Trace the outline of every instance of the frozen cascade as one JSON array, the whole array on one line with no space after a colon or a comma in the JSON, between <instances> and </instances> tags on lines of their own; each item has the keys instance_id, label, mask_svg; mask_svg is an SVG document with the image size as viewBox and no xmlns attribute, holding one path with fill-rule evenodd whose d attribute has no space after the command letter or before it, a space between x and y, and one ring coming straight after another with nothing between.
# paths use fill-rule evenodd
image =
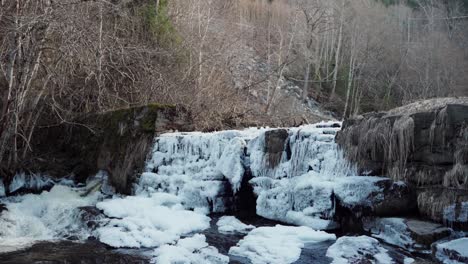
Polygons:
<instances>
[{"instance_id":1,"label":"frozen cascade","mask_svg":"<svg viewBox=\"0 0 468 264\"><path fill-rule=\"evenodd\" d=\"M272 153L268 152L266 142L276 129L264 128L260 129L252 128L240 131L226 131L207 133L194 132L190 133L168 133L157 137L149 160L136 188L136 194L150 197L153 193L164 192L178 196L186 209L203 209L204 211L221 212L228 210L233 196L239 189L245 172L251 171L253 178L250 182L257 197L256 210L257 214L266 218L319 229L328 229L335 228L336 224L329 220L334 216L334 196L343 197L350 204L364 203L370 194L379 190L374 183L381 179L373 177L357 177L355 168L346 161L334 141L335 134L340 128L341 124L337 122L323 122L317 124L285 129L286 136L279 155L277 164L270 164Z\"/></svg>"},{"instance_id":2,"label":"frozen cascade","mask_svg":"<svg viewBox=\"0 0 468 264\"><path fill-rule=\"evenodd\" d=\"M225 193L234 193L239 189L245 170L245 149L249 140L261 133L262 129L249 129L242 131L226 131L210 133L177 133L165 134L155 139L151 157L147 163L146 172L142 174L140 181L136 188L136 194L140 195L144 194L149 195L155 192L165 192L177 195L181 198L185 207L190 209L197 208L207 208L214 212L223 212L227 203ZM226 179L232 188L226 188Z\"/></svg>"}]
</instances>

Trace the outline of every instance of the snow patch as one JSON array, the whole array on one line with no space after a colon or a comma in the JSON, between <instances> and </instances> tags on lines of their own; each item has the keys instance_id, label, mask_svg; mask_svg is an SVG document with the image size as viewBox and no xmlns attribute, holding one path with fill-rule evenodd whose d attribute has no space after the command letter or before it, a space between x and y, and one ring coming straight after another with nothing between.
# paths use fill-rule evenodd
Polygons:
<instances>
[{"instance_id":1,"label":"snow patch","mask_svg":"<svg viewBox=\"0 0 468 264\"><path fill-rule=\"evenodd\" d=\"M250 230L255 228L255 226L251 225L247 225L243 223L235 217L233 216L224 216L219 219L217 223L218 229L219 232L223 233L242 232L246 232Z\"/></svg>"},{"instance_id":2,"label":"snow patch","mask_svg":"<svg viewBox=\"0 0 468 264\"><path fill-rule=\"evenodd\" d=\"M379 241L373 238L366 236L352 237L347 236L341 237L327 250L327 256L333 259L332 264L339 264L364 263L386 264L395 263L384 248L380 245Z\"/></svg>"},{"instance_id":3,"label":"snow patch","mask_svg":"<svg viewBox=\"0 0 468 264\"><path fill-rule=\"evenodd\" d=\"M280 264L291 263L299 259L301 251L305 243L316 243L329 240L335 240L337 236L321 231L317 231L307 227L296 227L277 225L274 227L263 227L257 228L248 233L248 235L238 242L237 246L233 247L229 250L229 254L247 258L254 264L263 264L267 263L274 264Z\"/></svg>"},{"instance_id":4,"label":"snow patch","mask_svg":"<svg viewBox=\"0 0 468 264\"><path fill-rule=\"evenodd\" d=\"M193 264L226 264L230 261L227 256L220 254L216 248L209 246L204 235L197 234L192 237L181 239L174 245L164 245L156 249L153 254L154 256L151 263L164 264L188 263Z\"/></svg>"}]
</instances>

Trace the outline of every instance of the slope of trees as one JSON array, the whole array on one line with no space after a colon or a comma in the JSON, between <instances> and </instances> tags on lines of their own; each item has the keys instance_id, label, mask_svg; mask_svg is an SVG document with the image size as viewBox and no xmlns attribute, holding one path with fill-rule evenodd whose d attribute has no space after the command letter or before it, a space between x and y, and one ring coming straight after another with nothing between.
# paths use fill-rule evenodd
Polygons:
<instances>
[{"instance_id":1,"label":"slope of trees","mask_svg":"<svg viewBox=\"0 0 468 264\"><path fill-rule=\"evenodd\" d=\"M343 117L369 111L386 109L419 99L440 96L468 94L468 20L465 0L413 0L409 1L351 0L109 0L34 0L1 0L0 8L0 168L18 168L32 150L30 144L36 129L72 122L80 115L155 102L180 104L192 111L198 129L207 130L254 125L291 125L315 120L310 108L313 98Z\"/></svg>"}]
</instances>

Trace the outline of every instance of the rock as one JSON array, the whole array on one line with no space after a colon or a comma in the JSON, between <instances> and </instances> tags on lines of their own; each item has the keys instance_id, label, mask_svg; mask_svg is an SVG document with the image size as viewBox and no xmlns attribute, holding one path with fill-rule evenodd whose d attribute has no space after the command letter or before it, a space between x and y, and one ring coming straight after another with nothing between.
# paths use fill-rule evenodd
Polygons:
<instances>
[{"instance_id":1,"label":"rock","mask_svg":"<svg viewBox=\"0 0 468 264\"><path fill-rule=\"evenodd\" d=\"M371 232L373 236L393 245L412 251L417 250L425 250L430 249L431 244L441 239L449 236L452 232L452 230L436 223L413 219L399 218L392 217L394 218L372 218L374 219L367 218L364 222L364 230Z\"/></svg>"},{"instance_id":2,"label":"rock","mask_svg":"<svg viewBox=\"0 0 468 264\"><path fill-rule=\"evenodd\" d=\"M136 251L134 255L130 250L122 251L110 250L103 244L96 241L89 241L76 243L69 241L63 241L59 242L40 242L33 245L29 248L19 251L0 254L0 262L4 264L91 264L143 264L150 263L150 259L137 253Z\"/></svg>"},{"instance_id":3,"label":"rock","mask_svg":"<svg viewBox=\"0 0 468 264\"><path fill-rule=\"evenodd\" d=\"M449 263L453 264L462 263L468 263L468 238L462 238L454 240L448 242L437 244L433 249L433 255L439 260L444 263Z\"/></svg>"},{"instance_id":4,"label":"rock","mask_svg":"<svg viewBox=\"0 0 468 264\"><path fill-rule=\"evenodd\" d=\"M366 177L358 177L356 178L370 179L360 182L355 179L353 185L347 185L347 187L360 193L364 193L364 190L371 188L365 184L374 183L373 191L368 194L360 203L350 203L345 200L350 198L350 192L341 195L337 192L336 211L336 221L340 222L342 229L348 232L361 232L363 228L363 218L371 216L384 217L399 215L408 215L414 212L417 208L416 197L416 193L404 183L400 182L394 182L388 178ZM344 200L340 197L344 196ZM351 179L355 177L348 177ZM374 178L378 180L371 180Z\"/></svg>"},{"instance_id":5,"label":"rock","mask_svg":"<svg viewBox=\"0 0 468 264\"><path fill-rule=\"evenodd\" d=\"M38 129L33 136L34 141L31 163L24 169L37 172L44 172L57 178L72 174L78 182L85 182L88 177L96 174L100 169L108 172L110 182L118 192L125 194L131 194L131 185L135 181L135 177L142 168L148 152L153 142L154 134L177 130L191 130L191 121L189 113L185 110L174 106L152 104L146 106L124 109L80 117L72 122L53 127ZM41 155L41 160L35 157Z\"/></svg>"},{"instance_id":6,"label":"rock","mask_svg":"<svg viewBox=\"0 0 468 264\"><path fill-rule=\"evenodd\" d=\"M278 129L276 130L272 130L265 132L265 147L264 151L268 156L268 165L272 168L276 167L279 163L283 152L285 148L287 140L289 135L287 129Z\"/></svg>"},{"instance_id":7,"label":"rock","mask_svg":"<svg viewBox=\"0 0 468 264\"><path fill-rule=\"evenodd\" d=\"M417 201L419 210L422 216L442 223L446 223L453 227L468 230L468 192L464 190L448 189L440 187L438 188L427 188L419 190Z\"/></svg>"},{"instance_id":8,"label":"rock","mask_svg":"<svg viewBox=\"0 0 468 264\"><path fill-rule=\"evenodd\" d=\"M404 223L406 223L407 227L410 232L412 237L416 243L420 244L428 248L434 242L450 235L452 231L448 228L436 223L427 222L418 220L408 220Z\"/></svg>"},{"instance_id":9,"label":"rock","mask_svg":"<svg viewBox=\"0 0 468 264\"><path fill-rule=\"evenodd\" d=\"M0 215L1 215L3 211L7 211L8 210L6 206L5 205L0 203Z\"/></svg>"},{"instance_id":10,"label":"rock","mask_svg":"<svg viewBox=\"0 0 468 264\"><path fill-rule=\"evenodd\" d=\"M421 215L434 221L443 222L449 219L445 215L453 215L454 221L450 221L463 228L467 228L464 206L468 207L468 161L468 98L442 98L419 102L381 113L372 113L346 120L343 124L343 129L337 133L336 140L350 160L356 163L359 171L375 175L385 175L396 181L405 181L418 195L418 209ZM450 213L451 208L457 209Z\"/></svg>"},{"instance_id":11,"label":"rock","mask_svg":"<svg viewBox=\"0 0 468 264\"><path fill-rule=\"evenodd\" d=\"M105 218L103 212L96 207L94 206L87 206L83 207L79 207L81 220L88 226L88 228L94 229L98 227L99 221Z\"/></svg>"}]
</instances>

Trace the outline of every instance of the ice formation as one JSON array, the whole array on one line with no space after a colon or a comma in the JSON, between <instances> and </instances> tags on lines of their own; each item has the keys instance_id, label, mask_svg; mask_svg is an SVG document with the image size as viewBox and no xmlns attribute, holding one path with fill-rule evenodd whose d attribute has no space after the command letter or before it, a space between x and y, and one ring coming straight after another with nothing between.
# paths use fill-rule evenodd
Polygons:
<instances>
[{"instance_id":1,"label":"ice formation","mask_svg":"<svg viewBox=\"0 0 468 264\"><path fill-rule=\"evenodd\" d=\"M13 178L11 182L8 187L8 192L13 193L23 188L34 191L41 191L44 187L48 186L52 186L54 183L50 178L44 175L39 174L35 174L17 173Z\"/></svg>"},{"instance_id":2,"label":"ice formation","mask_svg":"<svg viewBox=\"0 0 468 264\"><path fill-rule=\"evenodd\" d=\"M188 238L180 239L175 245L164 245L156 249L153 254L154 256L152 263L163 264L188 263L193 264L227 264L229 261L229 257L220 254L216 248L209 246L204 235L198 234Z\"/></svg>"},{"instance_id":3,"label":"ice formation","mask_svg":"<svg viewBox=\"0 0 468 264\"><path fill-rule=\"evenodd\" d=\"M380 245L379 241L373 238L365 236L353 237L346 236L344 237L340 237L327 251L327 256L333 259L332 264L344 264L361 263L386 264L395 263L384 248Z\"/></svg>"},{"instance_id":4,"label":"ice formation","mask_svg":"<svg viewBox=\"0 0 468 264\"><path fill-rule=\"evenodd\" d=\"M36 241L65 238L74 236L83 239L87 238L90 234L80 219L80 212L78 207L87 206L95 204L99 196L97 192L86 197L82 197L77 190L67 186L55 185L50 191L46 191L39 195L31 194L7 198L2 201L6 204L8 210L3 212L0 216L0 252L10 251L27 246Z\"/></svg>"},{"instance_id":5,"label":"ice formation","mask_svg":"<svg viewBox=\"0 0 468 264\"><path fill-rule=\"evenodd\" d=\"M251 225L247 225L243 223L235 217L233 216L224 216L219 219L217 223L218 229L218 231L222 233L241 232L247 232L250 230L255 228L255 226Z\"/></svg>"},{"instance_id":6,"label":"ice formation","mask_svg":"<svg viewBox=\"0 0 468 264\"><path fill-rule=\"evenodd\" d=\"M230 198L239 190L244 174L248 169L254 178L250 181L257 196L256 210L258 215L271 219L298 225L305 225L318 229L330 229L338 226L330 220L334 216L335 195L343 200L346 205L352 206L369 202L368 195L379 191L375 183L381 178L365 177L346 178L346 176L356 175L356 171L344 158L334 141L334 137L340 126L338 122L324 122L316 124L286 129L287 137L284 143L283 151L279 153L277 164L270 164L271 157L266 148L267 133L276 129L249 129L241 131L227 131L208 133L171 133L162 135L156 139L151 156L136 188L136 194L148 196L155 192L167 192L181 197L181 204L188 209L201 208L213 212L223 212L229 209Z\"/></svg>"},{"instance_id":7,"label":"ice formation","mask_svg":"<svg viewBox=\"0 0 468 264\"><path fill-rule=\"evenodd\" d=\"M210 218L203 214L193 211L185 210L181 204L179 198L173 195L165 193L155 193L149 197L137 196L131 196L123 198L116 198L99 202L96 206L103 211L105 215L112 219L107 224L97 229L97 233L100 241L116 248L123 247L132 248L149 247L147 248L156 247L177 241L182 235L186 235L190 233L203 230L209 227Z\"/></svg>"},{"instance_id":8,"label":"ice formation","mask_svg":"<svg viewBox=\"0 0 468 264\"><path fill-rule=\"evenodd\" d=\"M216 213L225 211L224 202L220 194L230 191L234 193L239 189L244 173L244 167L245 158L244 151L248 140L262 130L250 129L242 131L226 131L210 133L178 133L164 134L156 139L150 160L147 162L146 171L142 176L136 190L136 194L150 194L156 191L172 193L181 197L183 205L187 208L207 207ZM226 189L226 180L230 183L231 190Z\"/></svg>"},{"instance_id":9,"label":"ice formation","mask_svg":"<svg viewBox=\"0 0 468 264\"><path fill-rule=\"evenodd\" d=\"M307 227L296 227L277 225L274 227L263 227L257 228L248 233L248 235L238 242L237 246L233 247L229 250L229 254L247 258L254 264L279 264L292 263L300 258L301 250L306 243L316 243L329 240L335 240L336 236L333 234L329 234L323 231L317 231Z\"/></svg>"},{"instance_id":10,"label":"ice formation","mask_svg":"<svg viewBox=\"0 0 468 264\"><path fill-rule=\"evenodd\" d=\"M372 233L372 236L381 239L387 243L411 250L415 243L415 241L411 238L411 234L408 229L405 223L403 218L376 218L378 219L364 221L364 229Z\"/></svg>"},{"instance_id":11,"label":"ice formation","mask_svg":"<svg viewBox=\"0 0 468 264\"><path fill-rule=\"evenodd\" d=\"M468 220L468 202L461 202L459 208L458 207L457 209L455 204L445 207L443 216L444 220L445 221L449 224L456 222L467 222Z\"/></svg>"},{"instance_id":12,"label":"ice formation","mask_svg":"<svg viewBox=\"0 0 468 264\"><path fill-rule=\"evenodd\" d=\"M4 184L2 179L0 179L0 197L4 197L6 194L6 192Z\"/></svg>"},{"instance_id":13,"label":"ice formation","mask_svg":"<svg viewBox=\"0 0 468 264\"><path fill-rule=\"evenodd\" d=\"M454 240L448 242L442 243L436 245L436 256L438 260L445 264L459 264L468 262L468 238L462 238Z\"/></svg>"}]
</instances>

